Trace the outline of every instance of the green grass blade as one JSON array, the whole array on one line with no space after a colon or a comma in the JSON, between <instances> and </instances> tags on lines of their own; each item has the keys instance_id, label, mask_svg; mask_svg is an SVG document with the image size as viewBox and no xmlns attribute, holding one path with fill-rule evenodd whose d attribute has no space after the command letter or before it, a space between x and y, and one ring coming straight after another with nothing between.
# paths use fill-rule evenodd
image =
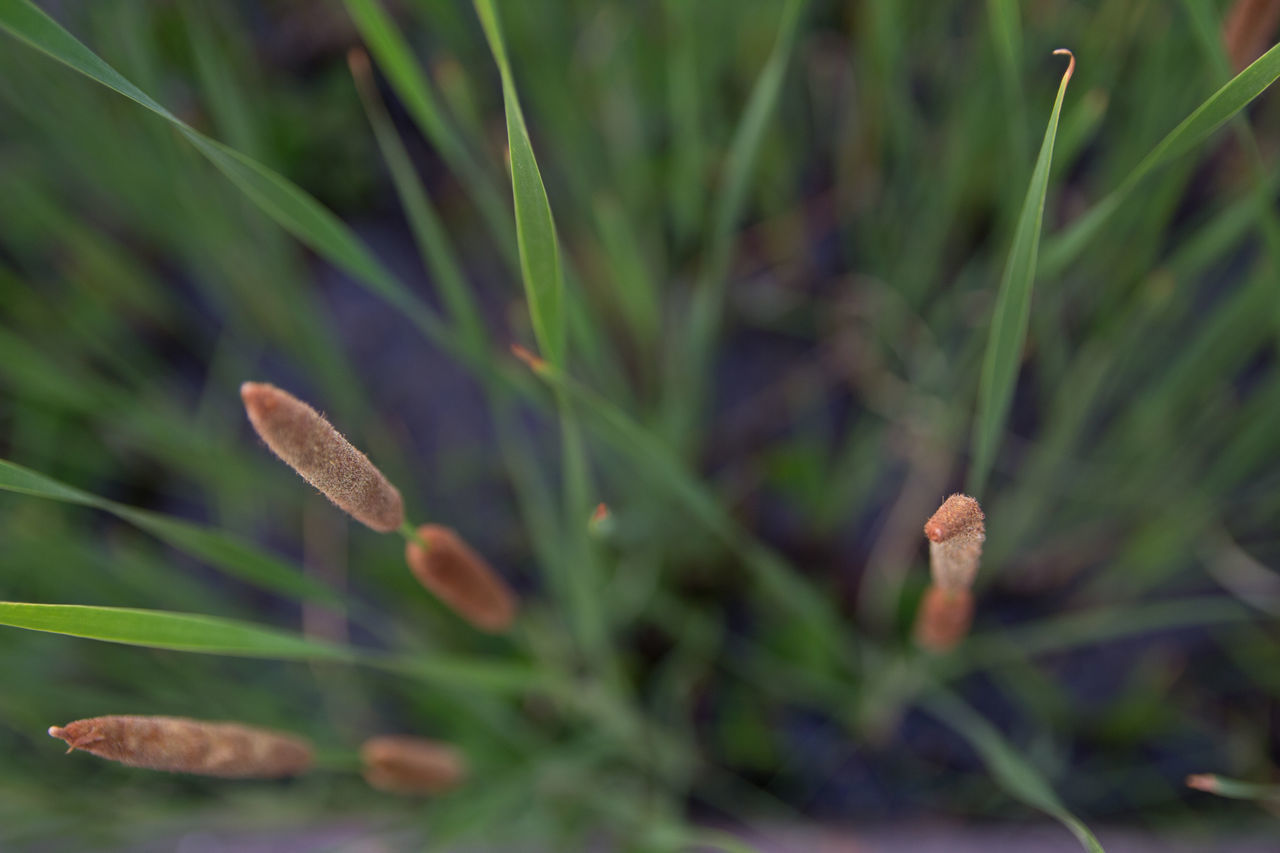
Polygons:
<instances>
[{"instance_id":1,"label":"green grass blade","mask_svg":"<svg viewBox=\"0 0 1280 853\"><path fill-rule=\"evenodd\" d=\"M1061 272L1100 231L1143 178L1159 167L1193 149L1269 87L1280 75L1280 45L1276 45L1214 93L1167 135L1147 154L1114 191L1047 243L1044 262L1045 272L1051 275Z\"/></svg>"},{"instance_id":2,"label":"green grass blade","mask_svg":"<svg viewBox=\"0 0 1280 853\"><path fill-rule=\"evenodd\" d=\"M502 84L507 128L520 265L534 331L543 357L556 366L564 366L566 325L564 313L564 283L557 236L549 201L528 133L502 35L499 17L492 0L475 0L474 4L499 70Z\"/></svg>"},{"instance_id":3,"label":"green grass blade","mask_svg":"<svg viewBox=\"0 0 1280 853\"><path fill-rule=\"evenodd\" d=\"M1074 834L1083 848L1091 853L1104 853L1103 848L1085 824L1068 810L1038 771L1018 754L993 726L952 693L938 690L923 698L920 702L929 713L964 737L980 755L996 782L1012 797L1055 818Z\"/></svg>"},{"instance_id":4,"label":"green grass blade","mask_svg":"<svg viewBox=\"0 0 1280 853\"><path fill-rule=\"evenodd\" d=\"M723 185L713 205L707 247L690 305L685 344L689 349L673 348L674 359L667 365L672 396L668 403L676 440L682 444L703 399L728 287L727 279L736 226L743 209L768 122L775 112L806 0L789 0L783 9L778 35L771 53L753 88L730 145L725 164Z\"/></svg>"},{"instance_id":5,"label":"green grass blade","mask_svg":"<svg viewBox=\"0 0 1280 853\"><path fill-rule=\"evenodd\" d=\"M0 625L122 644L177 651L284 660L354 661L358 655L354 650L239 621L202 615L140 609L73 605L0 602Z\"/></svg>"},{"instance_id":6,"label":"green grass blade","mask_svg":"<svg viewBox=\"0 0 1280 853\"><path fill-rule=\"evenodd\" d=\"M380 149L411 226L420 254L430 269L451 317L456 325L464 346L477 358L489 350L488 338L478 309L439 215L426 193L410 159L391 122L370 72L367 57L361 52L353 51L350 60L353 77Z\"/></svg>"},{"instance_id":7,"label":"green grass blade","mask_svg":"<svg viewBox=\"0 0 1280 853\"><path fill-rule=\"evenodd\" d=\"M968 482L969 493L980 497L985 487L999 439L1003 431L1012 397L1028 326L1042 220L1058 123L1065 92L1074 68L1073 56L1062 78L1018 221L994 309L980 384L978 411L974 429L973 456Z\"/></svg>"},{"instance_id":8,"label":"green grass blade","mask_svg":"<svg viewBox=\"0 0 1280 853\"><path fill-rule=\"evenodd\" d=\"M435 92L408 45L378 0L346 0L345 5L367 46L398 96L423 133L437 149L452 171L462 179L504 254L514 260L508 229L510 212L498 194L496 184L447 117Z\"/></svg>"},{"instance_id":9,"label":"green grass blade","mask_svg":"<svg viewBox=\"0 0 1280 853\"><path fill-rule=\"evenodd\" d=\"M209 161L282 227L404 313L431 340L457 354L459 345L432 310L414 295L371 254L361 241L335 216L312 197L280 175L244 155L194 130L135 86L27 0L0 0L0 28L48 55L138 103L172 123Z\"/></svg>"},{"instance_id":10,"label":"green grass blade","mask_svg":"<svg viewBox=\"0 0 1280 853\"><path fill-rule=\"evenodd\" d=\"M142 529L174 547L223 570L227 574L265 589L293 598L335 605L341 602L333 590L289 564L273 557L224 532L128 506L80 490L6 460L0 460L0 489L100 509Z\"/></svg>"}]
</instances>

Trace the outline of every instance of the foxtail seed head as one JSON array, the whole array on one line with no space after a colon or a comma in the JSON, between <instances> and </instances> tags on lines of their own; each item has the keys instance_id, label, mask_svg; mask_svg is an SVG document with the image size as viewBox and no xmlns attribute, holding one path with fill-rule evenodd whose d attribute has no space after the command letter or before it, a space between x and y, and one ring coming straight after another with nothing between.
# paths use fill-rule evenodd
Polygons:
<instances>
[{"instance_id":1,"label":"foxtail seed head","mask_svg":"<svg viewBox=\"0 0 1280 853\"><path fill-rule=\"evenodd\" d=\"M241 395L250 421L258 434L275 454L340 508L377 532L390 532L400 528L404 519L401 494L367 458L336 431L332 425L310 406L282 390L266 383L245 382L241 387Z\"/></svg>"},{"instance_id":2,"label":"foxtail seed head","mask_svg":"<svg viewBox=\"0 0 1280 853\"><path fill-rule=\"evenodd\" d=\"M953 648L967 635L971 622L973 610L973 596L969 590L950 590L931 584L927 589L918 611L915 629L916 642L923 648L935 652L945 652Z\"/></svg>"},{"instance_id":3,"label":"foxtail seed head","mask_svg":"<svg viewBox=\"0 0 1280 853\"><path fill-rule=\"evenodd\" d=\"M460 751L447 744L420 738L405 736L379 736L367 740L360 749L365 779L371 787L387 792L405 794L435 794L454 788L464 780L468 771L466 760Z\"/></svg>"},{"instance_id":4,"label":"foxtail seed head","mask_svg":"<svg viewBox=\"0 0 1280 853\"><path fill-rule=\"evenodd\" d=\"M230 778L277 778L303 773L312 766L312 749L306 741L291 735L234 723L213 723L183 718L156 716L105 716L71 722L63 727L53 726L48 731L51 736L66 741L71 751L80 750L134 767Z\"/></svg>"},{"instance_id":5,"label":"foxtail seed head","mask_svg":"<svg viewBox=\"0 0 1280 853\"><path fill-rule=\"evenodd\" d=\"M412 539L406 545L406 562L419 582L473 625L486 631L497 633L505 631L513 621L516 610L515 595L495 571L451 529L437 525L423 525L417 529L417 535L425 545L425 549Z\"/></svg>"},{"instance_id":6,"label":"foxtail seed head","mask_svg":"<svg viewBox=\"0 0 1280 853\"><path fill-rule=\"evenodd\" d=\"M984 515L977 501L966 495L952 494L924 525L924 533L930 541L931 571L935 585L954 591L970 589L977 572L985 536Z\"/></svg>"}]
</instances>

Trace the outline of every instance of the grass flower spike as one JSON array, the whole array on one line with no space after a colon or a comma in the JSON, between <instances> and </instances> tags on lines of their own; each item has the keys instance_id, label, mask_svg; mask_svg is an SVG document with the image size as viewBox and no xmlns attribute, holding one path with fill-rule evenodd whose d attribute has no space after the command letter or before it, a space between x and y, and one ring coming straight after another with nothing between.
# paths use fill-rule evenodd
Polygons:
<instances>
[{"instance_id":1,"label":"grass flower spike","mask_svg":"<svg viewBox=\"0 0 1280 853\"><path fill-rule=\"evenodd\" d=\"M367 740L360 749L365 778L370 786L383 791L406 794L435 794L454 788L464 780L467 774L467 766L464 756L452 746L429 740L405 736L379 736Z\"/></svg>"},{"instance_id":2,"label":"grass flower spike","mask_svg":"<svg viewBox=\"0 0 1280 853\"><path fill-rule=\"evenodd\" d=\"M340 508L369 527L380 532L391 532L400 528L404 520L401 494L373 464L312 407L270 384L247 382L241 386L241 395L249 418L255 430L273 452Z\"/></svg>"},{"instance_id":3,"label":"grass flower spike","mask_svg":"<svg viewBox=\"0 0 1280 853\"><path fill-rule=\"evenodd\" d=\"M66 742L72 750L80 750L134 767L230 778L279 778L303 773L311 767L313 759L310 745L302 739L282 733L233 723L214 723L182 718L158 716L105 716L72 722L63 727L50 727L49 734Z\"/></svg>"},{"instance_id":4,"label":"grass flower spike","mask_svg":"<svg viewBox=\"0 0 1280 853\"><path fill-rule=\"evenodd\" d=\"M924 648L939 652L951 649L968 633L973 613L973 597L970 590L978 570L985 534L984 515L977 501L966 495L952 494L924 525L924 533L929 540L932 583L921 602L916 621L916 640Z\"/></svg>"},{"instance_id":5,"label":"grass flower spike","mask_svg":"<svg viewBox=\"0 0 1280 853\"><path fill-rule=\"evenodd\" d=\"M513 621L516 610L516 599L511 590L492 568L451 529L436 525L422 525L416 532L426 548L411 539L406 546L406 562L419 582L476 627L495 633L505 631Z\"/></svg>"}]
</instances>

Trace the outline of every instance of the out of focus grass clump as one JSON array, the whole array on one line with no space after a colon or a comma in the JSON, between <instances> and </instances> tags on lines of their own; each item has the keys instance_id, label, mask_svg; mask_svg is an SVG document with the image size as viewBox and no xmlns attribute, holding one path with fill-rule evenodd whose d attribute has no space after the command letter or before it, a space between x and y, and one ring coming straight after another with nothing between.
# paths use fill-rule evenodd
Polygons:
<instances>
[{"instance_id":1,"label":"out of focus grass clump","mask_svg":"<svg viewBox=\"0 0 1280 853\"><path fill-rule=\"evenodd\" d=\"M0 388L0 599L92 609L1 607L0 632L0 848L80 849L174 836L193 825L254 830L341 823L397 844L523 843L576 851L601 838L623 850L738 849L728 832L771 821L862 822L921 815L1010 822L1057 818L1092 850L1091 826L1126 823L1193 842L1269 819L1278 762L1280 498L1280 185L1273 3L990 2L950 8L924 0L668 0L280 3L0 3ZM450 528L520 594L511 632L481 633L424 591L405 564L405 542L352 524L269 456L247 424L237 390L246 379L277 383L321 410L402 492L411 556L422 521ZM310 738L318 768L291 783L231 782L158 774L60 754L49 725L119 713L237 720ZM968 635L949 651L922 651L911 636L929 577L921 526L951 492L978 497L987 527ZM465 783L426 799L389 796L360 779L360 744L393 733L432 739L468 768Z\"/></svg>"}]
</instances>

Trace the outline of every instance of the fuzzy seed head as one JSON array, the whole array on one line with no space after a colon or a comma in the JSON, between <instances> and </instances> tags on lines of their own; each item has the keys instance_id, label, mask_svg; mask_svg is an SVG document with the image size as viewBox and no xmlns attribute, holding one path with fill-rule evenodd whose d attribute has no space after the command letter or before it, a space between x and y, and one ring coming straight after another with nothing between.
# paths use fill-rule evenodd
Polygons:
<instances>
[{"instance_id":1,"label":"fuzzy seed head","mask_svg":"<svg viewBox=\"0 0 1280 853\"><path fill-rule=\"evenodd\" d=\"M966 495L952 494L924 525L924 532L930 543L931 568L934 584L954 591L967 590L972 584L977 572L985 539L984 515L977 501Z\"/></svg>"},{"instance_id":2,"label":"fuzzy seed head","mask_svg":"<svg viewBox=\"0 0 1280 853\"><path fill-rule=\"evenodd\" d=\"M156 716L105 716L71 722L63 727L53 726L48 731L51 736L66 741L71 751L80 750L134 767L228 778L276 778L300 774L309 769L313 761L311 747L304 739L282 733L233 723L214 723L183 718Z\"/></svg>"},{"instance_id":3,"label":"fuzzy seed head","mask_svg":"<svg viewBox=\"0 0 1280 853\"><path fill-rule=\"evenodd\" d=\"M423 525L416 531L426 550L415 541L407 542L405 555L407 564L419 582L473 625L488 632L499 633L509 628L516 614L516 597L497 573L451 529L437 525Z\"/></svg>"},{"instance_id":4,"label":"fuzzy seed head","mask_svg":"<svg viewBox=\"0 0 1280 853\"><path fill-rule=\"evenodd\" d=\"M335 430L333 426L311 407L284 391L269 384L246 382L241 387L241 395L250 421L257 433L274 453L340 508L377 532L392 532L404 524L403 505L400 493L368 459Z\"/></svg>"},{"instance_id":5,"label":"fuzzy seed head","mask_svg":"<svg viewBox=\"0 0 1280 853\"><path fill-rule=\"evenodd\" d=\"M379 736L368 740L360 747L365 779L371 787L387 792L405 794L435 794L455 788L465 780L468 770L465 758L460 751L447 744L420 738L405 736Z\"/></svg>"},{"instance_id":6,"label":"fuzzy seed head","mask_svg":"<svg viewBox=\"0 0 1280 853\"><path fill-rule=\"evenodd\" d=\"M967 635L971 622L973 610L973 595L968 589L953 590L930 584L918 609L915 630L916 642L924 649L939 653L948 651L953 648Z\"/></svg>"}]
</instances>

